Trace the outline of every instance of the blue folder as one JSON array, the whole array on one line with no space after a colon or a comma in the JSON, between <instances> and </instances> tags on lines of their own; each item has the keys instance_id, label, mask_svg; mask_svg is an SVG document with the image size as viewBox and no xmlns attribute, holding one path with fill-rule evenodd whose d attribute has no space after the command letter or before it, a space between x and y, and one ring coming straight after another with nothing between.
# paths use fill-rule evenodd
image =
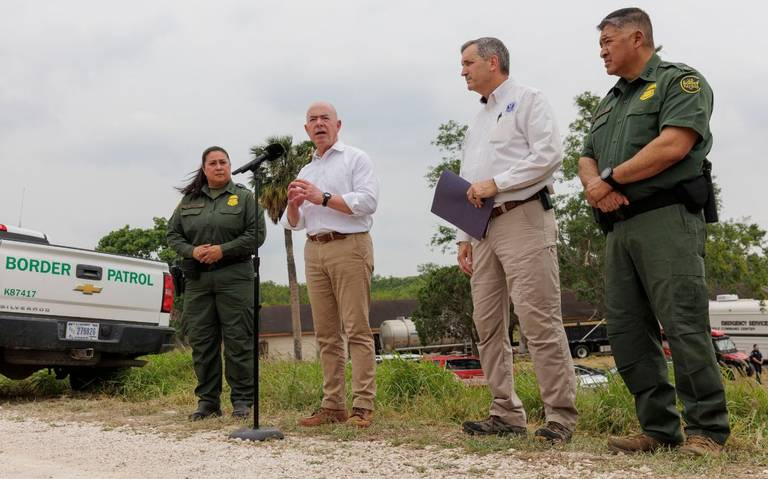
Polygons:
<instances>
[{"instance_id":1,"label":"blue folder","mask_svg":"<svg viewBox=\"0 0 768 479\"><path fill-rule=\"evenodd\" d=\"M477 240L484 238L494 204L494 198L485 198L482 208L477 208L467 200L466 194L471 184L467 181L449 170L445 170L441 176L436 186L432 205L431 212L447 221Z\"/></svg>"}]
</instances>

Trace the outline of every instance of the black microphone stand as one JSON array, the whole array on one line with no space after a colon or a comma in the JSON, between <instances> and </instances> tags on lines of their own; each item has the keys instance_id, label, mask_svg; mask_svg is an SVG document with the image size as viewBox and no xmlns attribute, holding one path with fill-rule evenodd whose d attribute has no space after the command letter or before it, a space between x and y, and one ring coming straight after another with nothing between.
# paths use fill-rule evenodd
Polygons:
<instances>
[{"instance_id":1,"label":"black microphone stand","mask_svg":"<svg viewBox=\"0 0 768 479\"><path fill-rule=\"evenodd\" d=\"M272 439L284 439L284 435L276 428L260 428L259 421L259 352L260 310L260 277L259 273L260 261L257 242L255 254L253 258L254 276L254 306L253 363L253 373L254 391L253 402L254 420L253 427L243 427L230 433L229 438L253 441L262 441ZM257 171L263 161L252 162L246 165L248 171L252 171L254 182L254 194L256 205L254 214L256 218L256 234L258 238L258 204L260 184L260 176Z\"/></svg>"}]
</instances>

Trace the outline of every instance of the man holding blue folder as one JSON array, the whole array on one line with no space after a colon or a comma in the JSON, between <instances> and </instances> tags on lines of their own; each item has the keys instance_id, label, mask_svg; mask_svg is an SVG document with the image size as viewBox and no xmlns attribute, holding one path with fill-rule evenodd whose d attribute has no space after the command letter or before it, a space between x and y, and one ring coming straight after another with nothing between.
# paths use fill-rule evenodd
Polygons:
<instances>
[{"instance_id":1,"label":"man holding blue folder","mask_svg":"<svg viewBox=\"0 0 768 479\"><path fill-rule=\"evenodd\" d=\"M493 398L488 419L463 423L465 433L480 435L527 435L526 415L521 402L514 389L512 348L508 336L510 298L517 315L531 355L545 409L546 423L534 433L536 438L555 443L569 442L578 417L575 407L575 375L562 320L556 244L557 228L549 197L554 173L562 163L562 150L557 126L552 109L538 90L519 85L509 78L509 52L499 39L486 37L466 42L461 48L462 74L469 89L481 94L481 110L470 124L465 137L460 175L472 184L467 191L467 201L480 208L485 201L493 201L494 207L485 237L478 240L459 230L458 260L461 270L470 275L474 310L473 319L478 332L480 358Z\"/></svg>"}]
</instances>

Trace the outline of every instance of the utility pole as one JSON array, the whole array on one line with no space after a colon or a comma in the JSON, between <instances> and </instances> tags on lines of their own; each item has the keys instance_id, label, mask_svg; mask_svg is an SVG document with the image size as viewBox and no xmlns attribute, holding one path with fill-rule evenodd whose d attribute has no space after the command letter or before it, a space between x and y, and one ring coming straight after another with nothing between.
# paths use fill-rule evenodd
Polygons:
<instances>
[{"instance_id":1,"label":"utility pole","mask_svg":"<svg viewBox=\"0 0 768 479\"><path fill-rule=\"evenodd\" d=\"M25 192L25 187L22 188L21 203L19 217L18 223L18 227L21 228L22 226L23 215L23 211Z\"/></svg>"}]
</instances>

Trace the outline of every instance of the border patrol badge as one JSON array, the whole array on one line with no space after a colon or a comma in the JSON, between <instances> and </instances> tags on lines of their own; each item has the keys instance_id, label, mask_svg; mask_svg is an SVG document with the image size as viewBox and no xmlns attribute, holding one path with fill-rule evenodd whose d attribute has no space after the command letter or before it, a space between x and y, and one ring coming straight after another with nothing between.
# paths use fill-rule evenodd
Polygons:
<instances>
[{"instance_id":1,"label":"border patrol badge","mask_svg":"<svg viewBox=\"0 0 768 479\"><path fill-rule=\"evenodd\" d=\"M233 194L228 198L227 205L233 207L238 205L238 196Z\"/></svg>"},{"instance_id":2,"label":"border patrol badge","mask_svg":"<svg viewBox=\"0 0 768 479\"><path fill-rule=\"evenodd\" d=\"M655 93L656 87L656 83L650 83L640 97L639 96L640 101L645 101L652 97Z\"/></svg>"},{"instance_id":3,"label":"border patrol badge","mask_svg":"<svg viewBox=\"0 0 768 479\"><path fill-rule=\"evenodd\" d=\"M691 94L697 93L701 90L699 78L697 76L689 75L682 78L680 82L681 89L685 92Z\"/></svg>"}]
</instances>

